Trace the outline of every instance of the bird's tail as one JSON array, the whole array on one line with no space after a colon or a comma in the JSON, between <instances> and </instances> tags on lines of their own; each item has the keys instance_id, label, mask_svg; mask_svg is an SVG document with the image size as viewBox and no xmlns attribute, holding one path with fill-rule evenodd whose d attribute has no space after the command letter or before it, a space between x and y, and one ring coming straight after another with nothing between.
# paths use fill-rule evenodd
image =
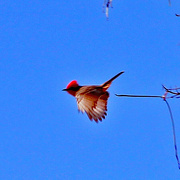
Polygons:
<instances>
[{"instance_id":1,"label":"bird's tail","mask_svg":"<svg viewBox=\"0 0 180 180\"><path fill-rule=\"evenodd\" d=\"M110 86L113 80L115 79L119 76L125 72L123 71L119 73L113 77L109 80L102 84L101 87L105 88L103 89L108 89Z\"/></svg>"}]
</instances>

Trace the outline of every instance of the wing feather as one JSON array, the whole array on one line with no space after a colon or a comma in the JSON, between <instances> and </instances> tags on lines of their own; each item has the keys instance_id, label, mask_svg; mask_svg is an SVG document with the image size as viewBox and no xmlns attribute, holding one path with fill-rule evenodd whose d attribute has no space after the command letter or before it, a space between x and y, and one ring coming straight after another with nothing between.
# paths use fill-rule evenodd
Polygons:
<instances>
[{"instance_id":1,"label":"wing feather","mask_svg":"<svg viewBox=\"0 0 180 180\"><path fill-rule=\"evenodd\" d=\"M92 90L91 90L86 93L80 93L76 95L77 102L78 108L78 110L82 112L82 113L86 112L90 120L95 120L96 122L101 121L103 120L101 119L105 119L106 114L107 116L106 110L107 112L107 102L109 95L109 94L106 90L105 93L102 89L101 91L99 90L94 89Z\"/></svg>"}]
</instances>

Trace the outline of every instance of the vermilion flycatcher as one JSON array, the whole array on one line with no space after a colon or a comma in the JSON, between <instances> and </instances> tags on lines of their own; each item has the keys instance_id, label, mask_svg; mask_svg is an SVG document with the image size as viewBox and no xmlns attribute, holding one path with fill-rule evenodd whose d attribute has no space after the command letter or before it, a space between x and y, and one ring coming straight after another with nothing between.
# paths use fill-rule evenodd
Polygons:
<instances>
[{"instance_id":1,"label":"vermilion flycatcher","mask_svg":"<svg viewBox=\"0 0 180 180\"><path fill-rule=\"evenodd\" d=\"M77 99L78 110L84 113L85 112L86 112L90 120L95 120L97 123L99 119L101 122L103 117L103 119L105 119L107 108L107 102L109 95L110 94L106 91L110 86L113 80L115 79L123 73L125 72L123 71L119 73L112 78L101 85L100 85L80 86L77 82L76 80L71 81L63 91L66 91Z\"/></svg>"}]
</instances>

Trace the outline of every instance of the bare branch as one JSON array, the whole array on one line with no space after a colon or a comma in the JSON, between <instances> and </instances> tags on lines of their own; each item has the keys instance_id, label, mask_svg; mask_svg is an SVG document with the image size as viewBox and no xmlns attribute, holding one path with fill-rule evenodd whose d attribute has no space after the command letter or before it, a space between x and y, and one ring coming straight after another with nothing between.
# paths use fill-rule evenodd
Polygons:
<instances>
[{"instance_id":1,"label":"bare branch","mask_svg":"<svg viewBox=\"0 0 180 180\"><path fill-rule=\"evenodd\" d=\"M170 96L169 98L180 98L180 92L177 90L180 90L180 88L168 88L170 89L167 88L163 85L162 85L166 92L166 94L171 93L169 94L174 94L174 96Z\"/></svg>"},{"instance_id":2,"label":"bare branch","mask_svg":"<svg viewBox=\"0 0 180 180\"><path fill-rule=\"evenodd\" d=\"M177 161L179 170L180 168L180 164L179 160L177 147L176 138L175 125L173 116L172 111L168 102L166 101L168 100L163 100L165 101L169 111L172 124L173 136L174 143L175 153L175 154Z\"/></svg>"},{"instance_id":3,"label":"bare branch","mask_svg":"<svg viewBox=\"0 0 180 180\"><path fill-rule=\"evenodd\" d=\"M109 7L113 8L111 7L113 7L112 4L112 0L104 0L103 7L103 11L106 15L107 21L109 17Z\"/></svg>"},{"instance_id":4,"label":"bare branch","mask_svg":"<svg viewBox=\"0 0 180 180\"><path fill-rule=\"evenodd\" d=\"M149 95L121 95L115 94L116 96L123 97L145 97L158 98L163 98L163 96Z\"/></svg>"},{"instance_id":5,"label":"bare branch","mask_svg":"<svg viewBox=\"0 0 180 180\"><path fill-rule=\"evenodd\" d=\"M168 108L168 112L169 110L172 125L173 135L174 146L175 150L175 154L177 161L179 169L180 169L180 162L179 160L177 147L176 138L175 125L173 117L172 111L168 102L167 103L167 98L180 98L180 91L179 93L180 88L169 88L169 89L167 88L163 85L162 85L165 91L165 92L162 96L154 95L129 95L125 94L121 95L115 94L116 96L121 97L140 97L147 98L145 97L152 98L161 98L165 101ZM167 95L170 94L174 94L170 96Z\"/></svg>"}]
</instances>

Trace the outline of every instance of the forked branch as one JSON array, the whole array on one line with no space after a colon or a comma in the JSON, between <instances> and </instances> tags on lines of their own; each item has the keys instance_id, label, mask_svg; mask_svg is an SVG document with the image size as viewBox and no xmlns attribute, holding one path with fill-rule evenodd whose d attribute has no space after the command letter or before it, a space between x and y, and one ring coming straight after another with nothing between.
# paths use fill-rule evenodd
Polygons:
<instances>
[{"instance_id":1,"label":"forked branch","mask_svg":"<svg viewBox=\"0 0 180 180\"><path fill-rule=\"evenodd\" d=\"M178 155L177 145L176 138L175 125L173 116L171 108L167 100L167 98L180 98L180 88L167 88L163 85L162 85L165 91L165 92L162 96L154 95L132 95L122 94L120 95L116 94L116 96L121 97L133 97L154 98L161 98L165 101L168 108L168 112L169 110L172 125L173 135L174 146L175 150L175 154L177 161L179 169L180 169L180 163Z\"/></svg>"}]
</instances>

